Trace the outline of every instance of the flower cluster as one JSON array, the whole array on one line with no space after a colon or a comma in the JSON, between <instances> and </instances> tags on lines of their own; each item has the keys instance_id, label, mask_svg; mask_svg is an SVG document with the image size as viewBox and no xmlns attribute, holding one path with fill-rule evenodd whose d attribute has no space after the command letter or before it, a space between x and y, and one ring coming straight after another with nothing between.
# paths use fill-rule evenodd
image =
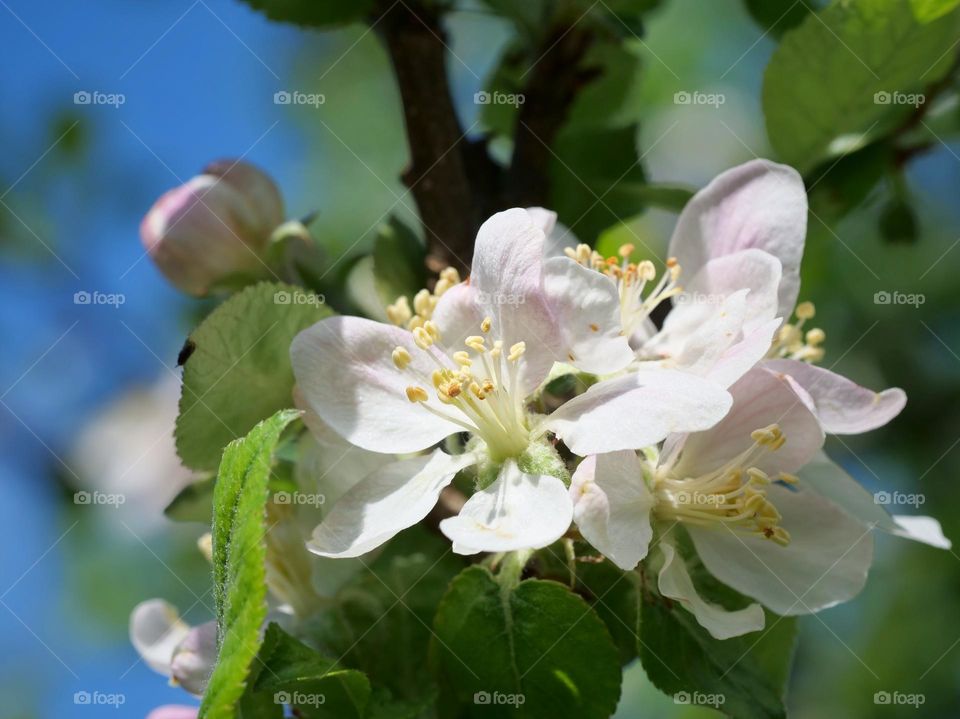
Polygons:
<instances>
[{"instance_id":1,"label":"flower cluster","mask_svg":"<svg viewBox=\"0 0 960 719\"><path fill-rule=\"evenodd\" d=\"M300 403L309 425L322 439L334 433L360 450L389 457L339 498L307 544L316 555L338 558L362 556L424 518L458 475L470 479L473 488L459 512L439 524L459 554L543 548L575 530L598 551L624 570L632 570L649 555L662 594L679 601L718 639L762 628L762 605L782 615L813 612L851 598L863 586L872 556L871 529L878 528L939 546L948 545L933 519L890 517L873 503L871 496L821 452L826 435L862 433L888 423L906 404L903 390L870 391L814 363L823 358L825 334L804 324L815 316L812 304L797 304L807 212L802 178L789 167L756 160L721 175L689 202L678 221L662 272L651 261L633 262L629 244L609 259L581 244L556 250L554 215L542 209L513 209L493 215L479 230L469 279L447 269L433 288L387 308L390 325L357 317L329 317L298 335L290 349ZM761 603L731 612L698 596L679 539L686 533L703 564L717 579ZM586 388L547 414L542 396L546 383L562 374L573 375Z\"/></svg>"}]
</instances>

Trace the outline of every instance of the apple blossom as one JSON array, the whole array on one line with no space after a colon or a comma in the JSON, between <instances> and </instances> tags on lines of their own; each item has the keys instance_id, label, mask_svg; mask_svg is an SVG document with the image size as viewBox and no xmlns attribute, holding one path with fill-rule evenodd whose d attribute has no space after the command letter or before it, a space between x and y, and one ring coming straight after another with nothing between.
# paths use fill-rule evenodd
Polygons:
<instances>
[{"instance_id":1,"label":"apple blossom","mask_svg":"<svg viewBox=\"0 0 960 719\"><path fill-rule=\"evenodd\" d=\"M208 165L201 174L162 195L142 220L140 231L142 243L154 262L171 283L190 295L203 296L220 284L239 276L255 277L263 274L266 267L263 257L274 231L284 220L283 200L274 183L265 173L248 163L237 160L223 160Z\"/></svg>"},{"instance_id":2,"label":"apple blossom","mask_svg":"<svg viewBox=\"0 0 960 719\"><path fill-rule=\"evenodd\" d=\"M542 547L559 538L569 526L573 508L565 488L566 471L556 451L542 440L549 423L528 411L528 398L538 389L557 360L591 373L613 373L632 361L632 353L619 328L619 300L607 279L565 257L544 258L545 215L514 209L494 215L479 230L470 281L461 283L454 270L443 271L433 292L421 291L411 304L400 300L387 310L396 327L352 317L328 318L301 333L293 342L291 356L298 387L306 406L352 444L376 452L403 454L422 452L454 433L469 432L465 453L451 456L438 448L429 455L403 458L374 472L343 496L313 534L311 550L326 557L352 557L368 552L426 515L459 471L477 466L478 486L457 516L442 521L441 530L453 540L454 552L468 553ZM664 373L664 405L633 413L628 424L656 442L674 429L693 431L711 426L728 408L725 395L712 403L704 382L694 376ZM679 391L667 401L667 392L674 387Z\"/></svg>"},{"instance_id":3,"label":"apple blossom","mask_svg":"<svg viewBox=\"0 0 960 719\"><path fill-rule=\"evenodd\" d=\"M636 567L657 539L660 591L690 609L713 636L722 639L763 628L764 618L757 604L731 613L698 597L672 536L677 524L684 527L706 569L722 582L782 615L815 612L851 598L863 587L872 558L871 529L876 528L938 546L949 546L935 521L929 518L890 518L870 495L821 454L825 432L808 396L790 377L762 366L753 369L730 388L735 401L729 414L709 430L668 436L659 452L649 448L641 458L634 451L619 451L586 458L575 471L570 490L575 502L574 518L585 539L625 571Z\"/></svg>"},{"instance_id":4,"label":"apple blossom","mask_svg":"<svg viewBox=\"0 0 960 719\"><path fill-rule=\"evenodd\" d=\"M193 628L183 621L174 607L162 599L152 599L141 603L134 608L130 618L130 639L140 656L151 669L170 678L171 684L179 685L192 694L201 695L215 663L217 654L216 635L216 622L212 621Z\"/></svg>"}]
</instances>

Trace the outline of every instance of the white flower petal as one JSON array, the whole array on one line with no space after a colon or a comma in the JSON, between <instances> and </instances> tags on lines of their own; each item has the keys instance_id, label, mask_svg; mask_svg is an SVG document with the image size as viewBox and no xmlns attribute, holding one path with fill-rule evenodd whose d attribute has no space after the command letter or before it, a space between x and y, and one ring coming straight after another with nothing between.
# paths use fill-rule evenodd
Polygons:
<instances>
[{"instance_id":1,"label":"white flower petal","mask_svg":"<svg viewBox=\"0 0 960 719\"><path fill-rule=\"evenodd\" d=\"M861 386L846 378L827 369L796 360L781 359L765 361L764 367L789 375L810 394L815 405L817 414L826 432L830 434L857 434L866 432L884 425L898 415L906 403L906 394L900 388L890 388L878 393Z\"/></svg>"},{"instance_id":2,"label":"white flower petal","mask_svg":"<svg viewBox=\"0 0 960 719\"><path fill-rule=\"evenodd\" d=\"M821 451L797 473L803 487L811 489L831 501L865 526L874 526L889 532L895 532L897 528L894 520L865 488Z\"/></svg>"},{"instance_id":3,"label":"white flower petal","mask_svg":"<svg viewBox=\"0 0 960 719\"><path fill-rule=\"evenodd\" d=\"M640 461L634 451L622 451L586 457L572 476L570 495L574 503L574 520L581 533L590 544L623 570L632 570L646 556L652 535L650 512L655 500L644 481Z\"/></svg>"},{"instance_id":4,"label":"white flower petal","mask_svg":"<svg viewBox=\"0 0 960 719\"><path fill-rule=\"evenodd\" d=\"M762 607L755 603L739 610L731 611L700 597L690 577L683 559L671 544L662 540L659 545L664 558L664 563L659 573L658 584L661 594L677 601L695 616L698 622L702 626L716 639L724 640L762 629L765 624L765 616Z\"/></svg>"},{"instance_id":5,"label":"white flower petal","mask_svg":"<svg viewBox=\"0 0 960 719\"><path fill-rule=\"evenodd\" d=\"M785 437L785 444L776 451L766 452L751 465L771 474L794 471L805 465L823 445L824 433L818 421L791 383L785 377L761 368L754 368L729 389L733 399L733 407L721 421L708 430L690 435L685 440L681 457L673 471L678 476L698 476L720 467L754 444L751 432L774 423L779 425Z\"/></svg>"},{"instance_id":6,"label":"white flower petal","mask_svg":"<svg viewBox=\"0 0 960 719\"><path fill-rule=\"evenodd\" d=\"M436 416L406 398L406 386L417 384L417 376L424 378L421 385L428 390L431 373L437 367L424 352L416 347L411 333L400 328L357 317L330 317L297 334L291 346L291 359L299 391L305 406L351 443L371 451L387 453L407 453L427 449L450 434L463 430L460 426ZM394 366L391 356L397 345L406 348L413 359L403 372ZM448 411L431 393L428 403L435 408Z\"/></svg>"},{"instance_id":7,"label":"white flower petal","mask_svg":"<svg viewBox=\"0 0 960 719\"><path fill-rule=\"evenodd\" d=\"M542 548L559 539L568 529L573 516L573 506L564 483L553 476L527 474L521 471L513 460L508 460L503 466L496 481L485 489L477 492L469 498L457 516L443 520L440 524L441 531L453 541L453 552L460 554L468 554Z\"/></svg>"},{"instance_id":8,"label":"white flower petal","mask_svg":"<svg viewBox=\"0 0 960 719\"><path fill-rule=\"evenodd\" d=\"M452 350L464 349L464 341L467 337L480 334L480 324L484 318L477 303L476 290L470 283L462 282L448 289L439 299L432 315L432 319L440 330L442 345Z\"/></svg>"},{"instance_id":9,"label":"white flower petal","mask_svg":"<svg viewBox=\"0 0 960 719\"><path fill-rule=\"evenodd\" d=\"M321 556L339 558L360 556L383 544L402 530L415 524L425 517L436 503L442 489L450 484L457 472L477 462L477 457L471 453L454 456L448 455L438 449L430 455L400 460L375 471L342 496L321 524L316 527L308 544L310 551Z\"/></svg>"},{"instance_id":10,"label":"white flower petal","mask_svg":"<svg viewBox=\"0 0 960 719\"><path fill-rule=\"evenodd\" d=\"M171 663L175 650L191 631L191 627L180 619L177 609L163 599L151 599L138 604L130 615L129 630L131 642L138 653L147 665L154 671L167 676L171 676Z\"/></svg>"},{"instance_id":11,"label":"white flower petal","mask_svg":"<svg viewBox=\"0 0 960 719\"><path fill-rule=\"evenodd\" d=\"M556 213L541 207L530 207L526 209L531 215L534 221L542 230L546 237L544 252L544 258L563 256L565 248L575 248L580 242L569 228L562 223L558 222Z\"/></svg>"},{"instance_id":12,"label":"white flower petal","mask_svg":"<svg viewBox=\"0 0 960 719\"><path fill-rule=\"evenodd\" d=\"M626 449L638 449L659 442L673 432L690 432L706 429L717 423L728 412L732 401L729 393L707 380L685 372L663 369L645 369L619 378L602 381L564 404L544 421L544 427L558 434L575 454L584 456Z\"/></svg>"},{"instance_id":13,"label":"white flower petal","mask_svg":"<svg viewBox=\"0 0 960 719\"><path fill-rule=\"evenodd\" d=\"M170 667L172 679L190 693L198 696L202 695L217 660L217 626L215 621L210 621L192 629L174 651Z\"/></svg>"},{"instance_id":14,"label":"white flower petal","mask_svg":"<svg viewBox=\"0 0 960 719\"><path fill-rule=\"evenodd\" d=\"M863 588L872 559L873 543L871 531L827 499L810 490L795 491L776 485L770 485L767 495L782 516L781 526L791 534L791 542L785 547L758 536L741 535L726 527L708 528L690 527L689 532L705 566L716 578L740 592L756 599L777 614L794 615L815 612L851 599Z\"/></svg>"},{"instance_id":15,"label":"white flower petal","mask_svg":"<svg viewBox=\"0 0 960 719\"><path fill-rule=\"evenodd\" d=\"M583 371L598 374L608 374L623 369L633 360L633 353L621 330L620 317L620 299L616 288L609 278L566 257L556 257L545 262L544 290L560 334L561 352L566 361Z\"/></svg>"},{"instance_id":16,"label":"white flower petal","mask_svg":"<svg viewBox=\"0 0 960 719\"><path fill-rule=\"evenodd\" d=\"M786 317L791 313L799 291L799 270L805 239L807 219L807 200L802 178L793 168L763 160L755 160L722 173L691 199L681 214L670 243L669 254L677 258L685 274L694 274L711 259L750 248L761 249L777 257L783 266L783 275L779 291L779 314Z\"/></svg>"},{"instance_id":17,"label":"white flower petal","mask_svg":"<svg viewBox=\"0 0 960 719\"><path fill-rule=\"evenodd\" d=\"M952 543L943 533L940 523L934 518L927 516L894 515L893 519L897 526L893 533L898 536L927 544L934 547L944 549L951 549Z\"/></svg>"},{"instance_id":18,"label":"white flower petal","mask_svg":"<svg viewBox=\"0 0 960 719\"><path fill-rule=\"evenodd\" d=\"M725 350L707 374L707 378L725 388L730 387L761 361L766 355L769 350L773 338L781 323L780 318L775 318L765 323L759 324L744 335L734 344Z\"/></svg>"},{"instance_id":19,"label":"white flower petal","mask_svg":"<svg viewBox=\"0 0 960 719\"><path fill-rule=\"evenodd\" d=\"M744 331L748 332L759 324L767 323L778 315L778 293L782 278L781 262L774 256L760 249L747 249L711 259L690 279L684 282L684 294L677 298L712 298L715 303L720 299L741 290L748 290L744 315Z\"/></svg>"},{"instance_id":20,"label":"white flower petal","mask_svg":"<svg viewBox=\"0 0 960 719\"><path fill-rule=\"evenodd\" d=\"M724 354L740 337L746 314L746 301L748 290L743 289L726 296L721 296L719 301L700 299L693 295L684 296L667 317L661 332L644 347L644 353L651 353L664 358L668 366L706 377Z\"/></svg>"}]
</instances>

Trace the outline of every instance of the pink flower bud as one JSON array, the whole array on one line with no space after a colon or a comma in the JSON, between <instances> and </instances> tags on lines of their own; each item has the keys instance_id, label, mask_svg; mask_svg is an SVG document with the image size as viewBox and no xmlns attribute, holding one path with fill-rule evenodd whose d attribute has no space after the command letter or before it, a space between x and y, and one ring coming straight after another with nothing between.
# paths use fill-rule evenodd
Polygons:
<instances>
[{"instance_id":1,"label":"pink flower bud","mask_svg":"<svg viewBox=\"0 0 960 719\"><path fill-rule=\"evenodd\" d=\"M199 175L162 195L143 219L140 229L142 243L154 262L171 283L187 293L197 296L205 295L218 284L232 277L257 277L268 272L263 257L273 231L284 219L283 199L273 181L253 165L239 161L222 160L211 164Z\"/></svg>"}]
</instances>

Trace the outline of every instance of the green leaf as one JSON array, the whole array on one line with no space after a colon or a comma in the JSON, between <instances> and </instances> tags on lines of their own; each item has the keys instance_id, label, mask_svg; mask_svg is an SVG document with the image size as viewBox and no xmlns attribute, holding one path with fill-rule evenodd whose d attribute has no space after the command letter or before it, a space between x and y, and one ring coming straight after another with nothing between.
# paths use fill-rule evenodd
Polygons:
<instances>
[{"instance_id":1,"label":"green leaf","mask_svg":"<svg viewBox=\"0 0 960 719\"><path fill-rule=\"evenodd\" d=\"M212 533L214 588L218 630L218 659L208 684L200 710L200 719L234 719L237 703L242 697L250 669L261 642L260 631L267 614L265 575L265 508L271 456L285 427L300 415L296 410L283 410L258 425L245 437L230 443L224 452L215 487Z\"/></svg>"},{"instance_id":2,"label":"green leaf","mask_svg":"<svg viewBox=\"0 0 960 719\"><path fill-rule=\"evenodd\" d=\"M263 282L248 288L230 298L214 310L190 335L189 340L194 348L183 366L183 386L175 434L178 452L183 462L191 468L212 470L217 467L224 446L233 439L243 436L259 421L292 404L293 375L289 357L289 345L297 333L331 314L321 298L289 285Z\"/></svg>"},{"instance_id":3,"label":"green leaf","mask_svg":"<svg viewBox=\"0 0 960 719\"><path fill-rule=\"evenodd\" d=\"M287 704L297 709L299 716L336 719L359 719L363 716L371 695L371 684L361 671L340 667L336 661L325 657L285 632L276 623L271 623L266 630L260 654L261 668L254 688L255 692L271 695L275 704Z\"/></svg>"},{"instance_id":4,"label":"green leaf","mask_svg":"<svg viewBox=\"0 0 960 719\"><path fill-rule=\"evenodd\" d=\"M766 624L763 630L727 640L717 640L701 627L694 616L677 602L660 596L652 586L656 581L655 575L645 568L640 623L641 631L639 652L643 668L654 685L663 692L687 703L717 704L722 713L742 719L770 719L786 717L784 702L787 681L797 637L796 618L781 617L765 611ZM705 598L732 610L745 606L750 600L721 584L707 572L694 554L686 563L698 591Z\"/></svg>"},{"instance_id":5,"label":"green leaf","mask_svg":"<svg viewBox=\"0 0 960 719\"><path fill-rule=\"evenodd\" d=\"M780 37L788 30L800 24L811 11L812 0L744 0L747 9L751 16L764 30L769 32L775 37Z\"/></svg>"},{"instance_id":6,"label":"green leaf","mask_svg":"<svg viewBox=\"0 0 960 719\"><path fill-rule=\"evenodd\" d=\"M960 0L911 0L911 5L914 15L919 22L924 23L930 22L952 11L960 4Z\"/></svg>"},{"instance_id":7,"label":"green leaf","mask_svg":"<svg viewBox=\"0 0 960 719\"><path fill-rule=\"evenodd\" d=\"M614 712L619 697L621 673L618 653L602 621L582 599L553 581L531 580L501 586L485 568L476 565L463 571L453 582L438 609L434 624L436 636L431 646L431 659L447 702L458 703L461 717L485 717L606 719Z\"/></svg>"},{"instance_id":8,"label":"green leaf","mask_svg":"<svg viewBox=\"0 0 960 719\"><path fill-rule=\"evenodd\" d=\"M783 160L805 171L828 158L854 151L892 130L914 111L923 88L941 78L953 61L951 49L957 38L959 14L955 13L922 26L915 20L908 0L853 0L834 3L819 13L810 15L797 27L786 34L766 69L763 87L763 105L769 139Z\"/></svg>"},{"instance_id":9,"label":"green leaf","mask_svg":"<svg viewBox=\"0 0 960 719\"><path fill-rule=\"evenodd\" d=\"M449 542L418 526L405 531L393 539L379 556L337 593L335 610L324 615L314 630L323 651L342 658L346 664L363 670L374 684L390 691L394 702L420 702L433 699L435 688L427 662L431 623L437 607L450 582L465 565L464 560L451 552Z\"/></svg>"},{"instance_id":10,"label":"green leaf","mask_svg":"<svg viewBox=\"0 0 960 719\"><path fill-rule=\"evenodd\" d=\"M405 296L412 301L413 297L420 289L425 287L427 278L425 260L426 250L422 242L411 229L394 216L388 222L380 226L374 246L373 257L373 269L377 292L383 305L392 303L400 296Z\"/></svg>"},{"instance_id":11,"label":"green leaf","mask_svg":"<svg viewBox=\"0 0 960 719\"><path fill-rule=\"evenodd\" d=\"M560 220L585 242L592 242L604 230L619 221L637 214L645 207L633 189L644 183L644 174L636 149L636 126L627 127L604 129L588 128L580 129L573 127L565 129L558 135L554 149L556 156L551 165L551 206L558 208Z\"/></svg>"},{"instance_id":12,"label":"green leaf","mask_svg":"<svg viewBox=\"0 0 960 719\"><path fill-rule=\"evenodd\" d=\"M175 521L186 522L198 522L209 524L212 519L214 487L215 483L214 478L210 477L193 482L180 491L164 510L164 514L169 518Z\"/></svg>"},{"instance_id":13,"label":"green leaf","mask_svg":"<svg viewBox=\"0 0 960 719\"><path fill-rule=\"evenodd\" d=\"M311 27L333 27L363 20L373 10L374 0L242 0L254 8L263 13L271 20Z\"/></svg>"}]
</instances>

